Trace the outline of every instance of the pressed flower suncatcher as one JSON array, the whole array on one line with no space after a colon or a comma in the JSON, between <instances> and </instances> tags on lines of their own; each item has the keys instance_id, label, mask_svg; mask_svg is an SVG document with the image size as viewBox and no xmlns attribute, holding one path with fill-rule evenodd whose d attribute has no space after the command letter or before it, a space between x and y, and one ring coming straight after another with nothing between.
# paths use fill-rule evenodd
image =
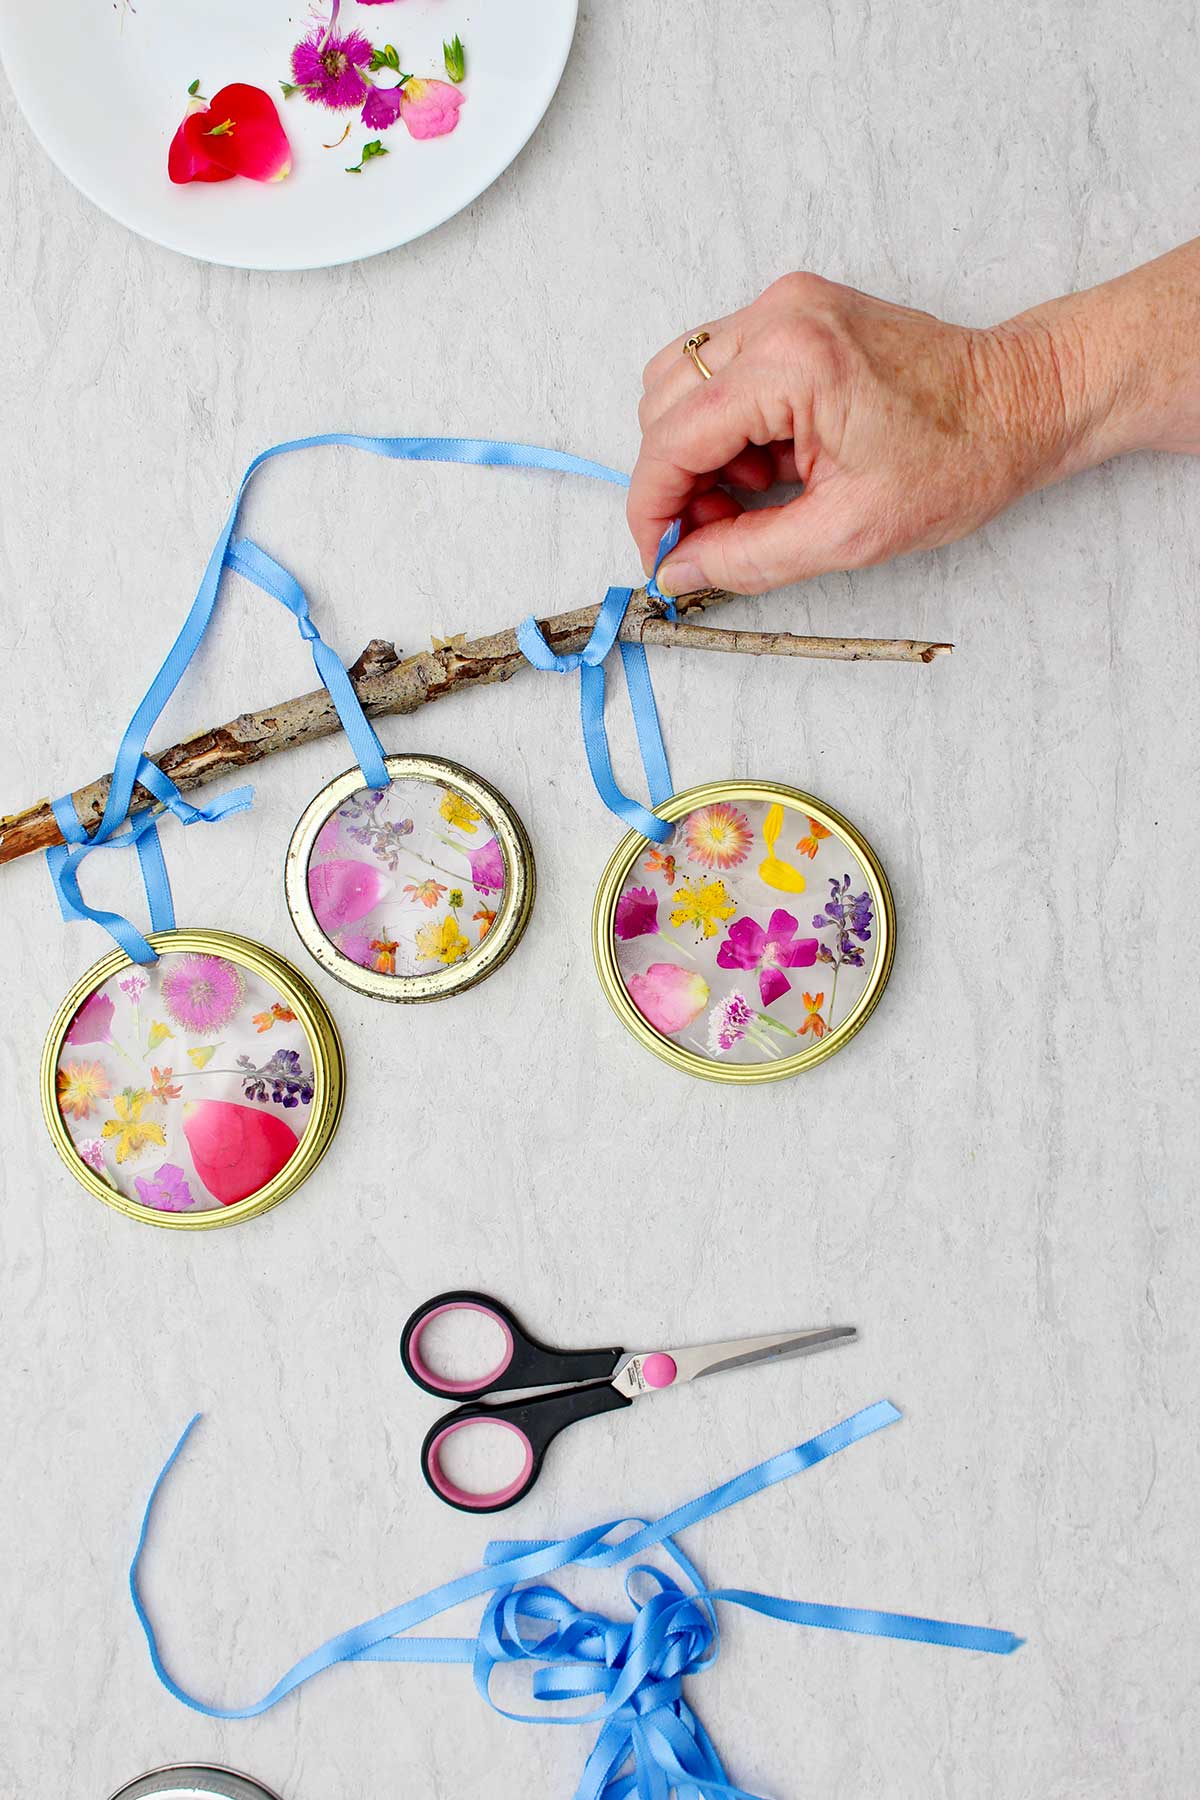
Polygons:
<instances>
[{"instance_id":1,"label":"pressed flower suncatcher","mask_svg":"<svg viewBox=\"0 0 1200 1800\"><path fill-rule=\"evenodd\" d=\"M350 770L317 795L299 821L288 853L286 879L289 907L302 941L319 962L348 985L383 999L428 1000L471 986L498 967L518 942L530 914L535 878L532 852L521 822L509 804L477 775L443 759L398 756L386 758L389 787L364 786L361 770Z\"/></svg>"},{"instance_id":2,"label":"pressed flower suncatcher","mask_svg":"<svg viewBox=\"0 0 1200 1800\"><path fill-rule=\"evenodd\" d=\"M63 1005L48 1036L43 1063L43 1109L58 1151L79 1181L118 1209L158 1224L203 1226L254 1215L290 1193L316 1165L332 1137L341 1106L342 1064L334 1026L317 994L283 959L230 933L193 931L156 933L157 962L138 967L118 951L93 968Z\"/></svg>"},{"instance_id":3,"label":"pressed flower suncatcher","mask_svg":"<svg viewBox=\"0 0 1200 1800\"><path fill-rule=\"evenodd\" d=\"M618 847L601 882L594 918L594 944L600 976L614 1008L637 1037L675 1066L717 1080L754 1081L795 1073L835 1052L856 1032L873 1009L888 978L894 949L894 910L886 878L870 846L846 820L805 794L773 784L732 781L678 796L658 811L675 825L669 840L659 846L632 832Z\"/></svg>"}]
</instances>

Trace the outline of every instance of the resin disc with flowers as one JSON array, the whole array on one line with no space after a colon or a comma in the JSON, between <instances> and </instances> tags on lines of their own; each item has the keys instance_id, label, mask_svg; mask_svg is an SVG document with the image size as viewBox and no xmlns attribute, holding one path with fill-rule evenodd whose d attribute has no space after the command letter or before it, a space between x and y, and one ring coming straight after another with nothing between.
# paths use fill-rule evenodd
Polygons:
<instances>
[{"instance_id":1,"label":"resin disc with flowers","mask_svg":"<svg viewBox=\"0 0 1200 1800\"><path fill-rule=\"evenodd\" d=\"M892 896L879 860L860 834L840 815L798 790L766 782L720 782L676 796L657 811L675 826L669 841L659 846L633 831L618 846L601 881L594 914L594 948L603 985L618 1015L645 1044L674 1065L710 1079L744 1082L787 1076L832 1054L857 1031L877 1003L891 968L895 929Z\"/></svg>"},{"instance_id":2,"label":"resin disc with flowers","mask_svg":"<svg viewBox=\"0 0 1200 1800\"><path fill-rule=\"evenodd\" d=\"M139 967L118 950L92 969L61 1007L47 1039L43 1063L43 1109L57 1149L78 1180L124 1212L160 1224L203 1227L257 1214L293 1190L316 1165L332 1137L342 1105L342 1058L335 1029L324 1004L299 973L271 952L225 932L171 931L150 936L159 960Z\"/></svg>"},{"instance_id":3,"label":"resin disc with flowers","mask_svg":"<svg viewBox=\"0 0 1200 1800\"><path fill-rule=\"evenodd\" d=\"M346 984L379 998L397 1001L429 1000L468 988L495 970L516 946L528 922L535 886L534 856L523 826L508 802L478 776L453 762L418 756L386 757L391 783L387 788L367 788L357 767L336 779L314 798L296 826L288 853L285 878L289 909L303 942L320 964Z\"/></svg>"}]
</instances>

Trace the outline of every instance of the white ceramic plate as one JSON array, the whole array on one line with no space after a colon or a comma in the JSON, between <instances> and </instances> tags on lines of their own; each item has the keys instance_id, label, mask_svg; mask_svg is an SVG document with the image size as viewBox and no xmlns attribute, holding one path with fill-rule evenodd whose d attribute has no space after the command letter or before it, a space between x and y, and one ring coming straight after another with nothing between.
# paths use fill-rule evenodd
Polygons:
<instances>
[{"instance_id":1,"label":"white ceramic plate","mask_svg":"<svg viewBox=\"0 0 1200 1800\"><path fill-rule=\"evenodd\" d=\"M38 138L65 175L90 199L122 224L160 244L206 261L282 271L348 262L404 244L456 214L501 174L534 132L558 86L574 36L578 0L400 0L368 6L344 0L338 29L359 28L374 44L394 43L407 72L444 79L442 41L459 33L467 51L466 101L453 134L425 142L412 139L401 121L382 134L363 127L357 115L333 113L296 95L285 102L277 84L290 76L290 49L311 22L307 0L4 0L0 7L0 51L11 85ZM196 78L207 96L233 81L259 85L274 97L294 152L292 174L280 183L262 185L243 179L174 187L167 178L167 148L187 105L187 87ZM366 140L380 135L391 153L356 176L344 173ZM323 149L340 135L349 117L352 132L340 149Z\"/></svg>"}]
</instances>

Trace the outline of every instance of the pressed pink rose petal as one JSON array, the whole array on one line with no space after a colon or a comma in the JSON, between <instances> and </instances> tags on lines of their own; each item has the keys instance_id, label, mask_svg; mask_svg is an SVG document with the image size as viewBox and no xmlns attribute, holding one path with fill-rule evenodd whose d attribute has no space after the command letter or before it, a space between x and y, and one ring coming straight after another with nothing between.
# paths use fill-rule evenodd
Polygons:
<instances>
[{"instance_id":1,"label":"pressed pink rose petal","mask_svg":"<svg viewBox=\"0 0 1200 1800\"><path fill-rule=\"evenodd\" d=\"M299 1142L296 1132L280 1117L232 1102L207 1100L185 1105L183 1127L198 1178L212 1196L227 1207L262 1189L288 1162Z\"/></svg>"},{"instance_id":2,"label":"pressed pink rose petal","mask_svg":"<svg viewBox=\"0 0 1200 1800\"><path fill-rule=\"evenodd\" d=\"M112 1021L115 1009L113 1000L101 990L89 996L76 1013L65 1035L65 1042L81 1046L110 1041Z\"/></svg>"},{"instance_id":3,"label":"pressed pink rose petal","mask_svg":"<svg viewBox=\"0 0 1200 1800\"><path fill-rule=\"evenodd\" d=\"M709 984L700 974L670 963L657 963L649 966L644 974L630 974L626 980L627 989L637 1009L655 1029L667 1035L674 1035L691 1023L706 1006L709 996Z\"/></svg>"},{"instance_id":4,"label":"pressed pink rose petal","mask_svg":"<svg viewBox=\"0 0 1200 1800\"><path fill-rule=\"evenodd\" d=\"M185 130L188 119L194 114L207 114L207 103L194 99L189 105L188 111L173 137L168 154L168 174L172 183L180 185L195 181L210 182L224 181L233 178L233 170L225 168L213 159L206 148L196 145Z\"/></svg>"},{"instance_id":5,"label":"pressed pink rose petal","mask_svg":"<svg viewBox=\"0 0 1200 1800\"><path fill-rule=\"evenodd\" d=\"M455 85L435 79L412 78L404 87L402 117L409 132L415 139L430 139L452 132L458 123L458 113L466 97Z\"/></svg>"},{"instance_id":6,"label":"pressed pink rose petal","mask_svg":"<svg viewBox=\"0 0 1200 1800\"><path fill-rule=\"evenodd\" d=\"M339 859L310 866L308 877L309 896L319 925L327 935L343 929L371 912L389 890L390 885L384 876L372 866L354 859Z\"/></svg>"}]
</instances>

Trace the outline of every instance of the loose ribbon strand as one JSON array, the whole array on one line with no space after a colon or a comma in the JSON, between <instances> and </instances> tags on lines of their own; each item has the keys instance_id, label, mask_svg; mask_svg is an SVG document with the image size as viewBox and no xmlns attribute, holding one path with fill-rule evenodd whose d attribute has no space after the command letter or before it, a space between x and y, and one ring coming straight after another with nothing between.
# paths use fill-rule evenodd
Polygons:
<instances>
[{"instance_id":1,"label":"loose ribbon strand","mask_svg":"<svg viewBox=\"0 0 1200 1800\"><path fill-rule=\"evenodd\" d=\"M236 569L291 611L311 649L319 676L327 688L369 787L388 786L384 752L339 658L326 646L310 617L307 597L293 575L252 541L233 537L244 492L257 470L273 458L304 449L341 445L393 460L533 468L588 477L626 488L629 477L603 464L544 447L484 439L378 437L333 432L283 442L257 455L247 467L184 624L122 736L101 821L90 836L80 823L69 794L52 803L65 843L47 852L48 866L63 918L100 923L136 963L152 963L157 955L138 928L120 915L87 905L79 889L78 868L87 855L100 847L134 847L141 867L153 931L172 928L175 919L168 877L157 832L157 811L136 822L129 820L134 788L139 783L184 824L216 821L251 804L254 789L244 786L203 808L188 804L173 781L144 754L149 733L185 674L212 621L224 568ZM586 673L581 702L589 762L603 799L622 817L662 841L671 829L617 790L609 761L603 718L604 678L601 663L617 637L632 590L613 589L581 660L568 664ZM643 646L620 646L654 805L670 795L670 779ZM674 609L652 579L648 589L674 617ZM526 622L546 650L536 624Z\"/></svg>"},{"instance_id":2,"label":"loose ribbon strand","mask_svg":"<svg viewBox=\"0 0 1200 1800\"><path fill-rule=\"evenodd\" d=\"M207 1717L234 1720L259 1716L311 1678L339 1663L365 1661L471 1665L477 1691L495 1711L520 1723L600 1726L574 1800L700 1800L701 1795L756 1800L730 1781L705 1730L682 1696L683 1680L712 1666L720 1649L716 1606L729 1604L780 1622L1008 1655L1024 1641L1009 1632L899 1614L791 1601L740 1588L708 1588L675 1539L676 1534L792 1477L901 1418L893 1404L883 1400L654 1521L616 1519L561 1540L499 1540L488 1545L482 1567L335 1636L295 1664L260 1700L240 1708L215 1707L184 1691L167 1670L140 1588L140 1569L157 1497L201 1415L192 1418L151 1488L129 1573L131 1597L159 1680L177 1700ZM617 1621L581 1609L542 1578L569 1565L604 1568L630 1563L624 1588L634 1610L631 1620ZM567 1716L509 1712L489 1692L494 1669L512 1663L534 1663L532 1697L543 1705L572 1700L595 1701L590 1709ZM406 1637L401 1635L468 1600L489 1595L475 1638ZM662 1570L633 1560L658 1547L666 1554L689 1586Z\"/></svg>"}]
</instances>

